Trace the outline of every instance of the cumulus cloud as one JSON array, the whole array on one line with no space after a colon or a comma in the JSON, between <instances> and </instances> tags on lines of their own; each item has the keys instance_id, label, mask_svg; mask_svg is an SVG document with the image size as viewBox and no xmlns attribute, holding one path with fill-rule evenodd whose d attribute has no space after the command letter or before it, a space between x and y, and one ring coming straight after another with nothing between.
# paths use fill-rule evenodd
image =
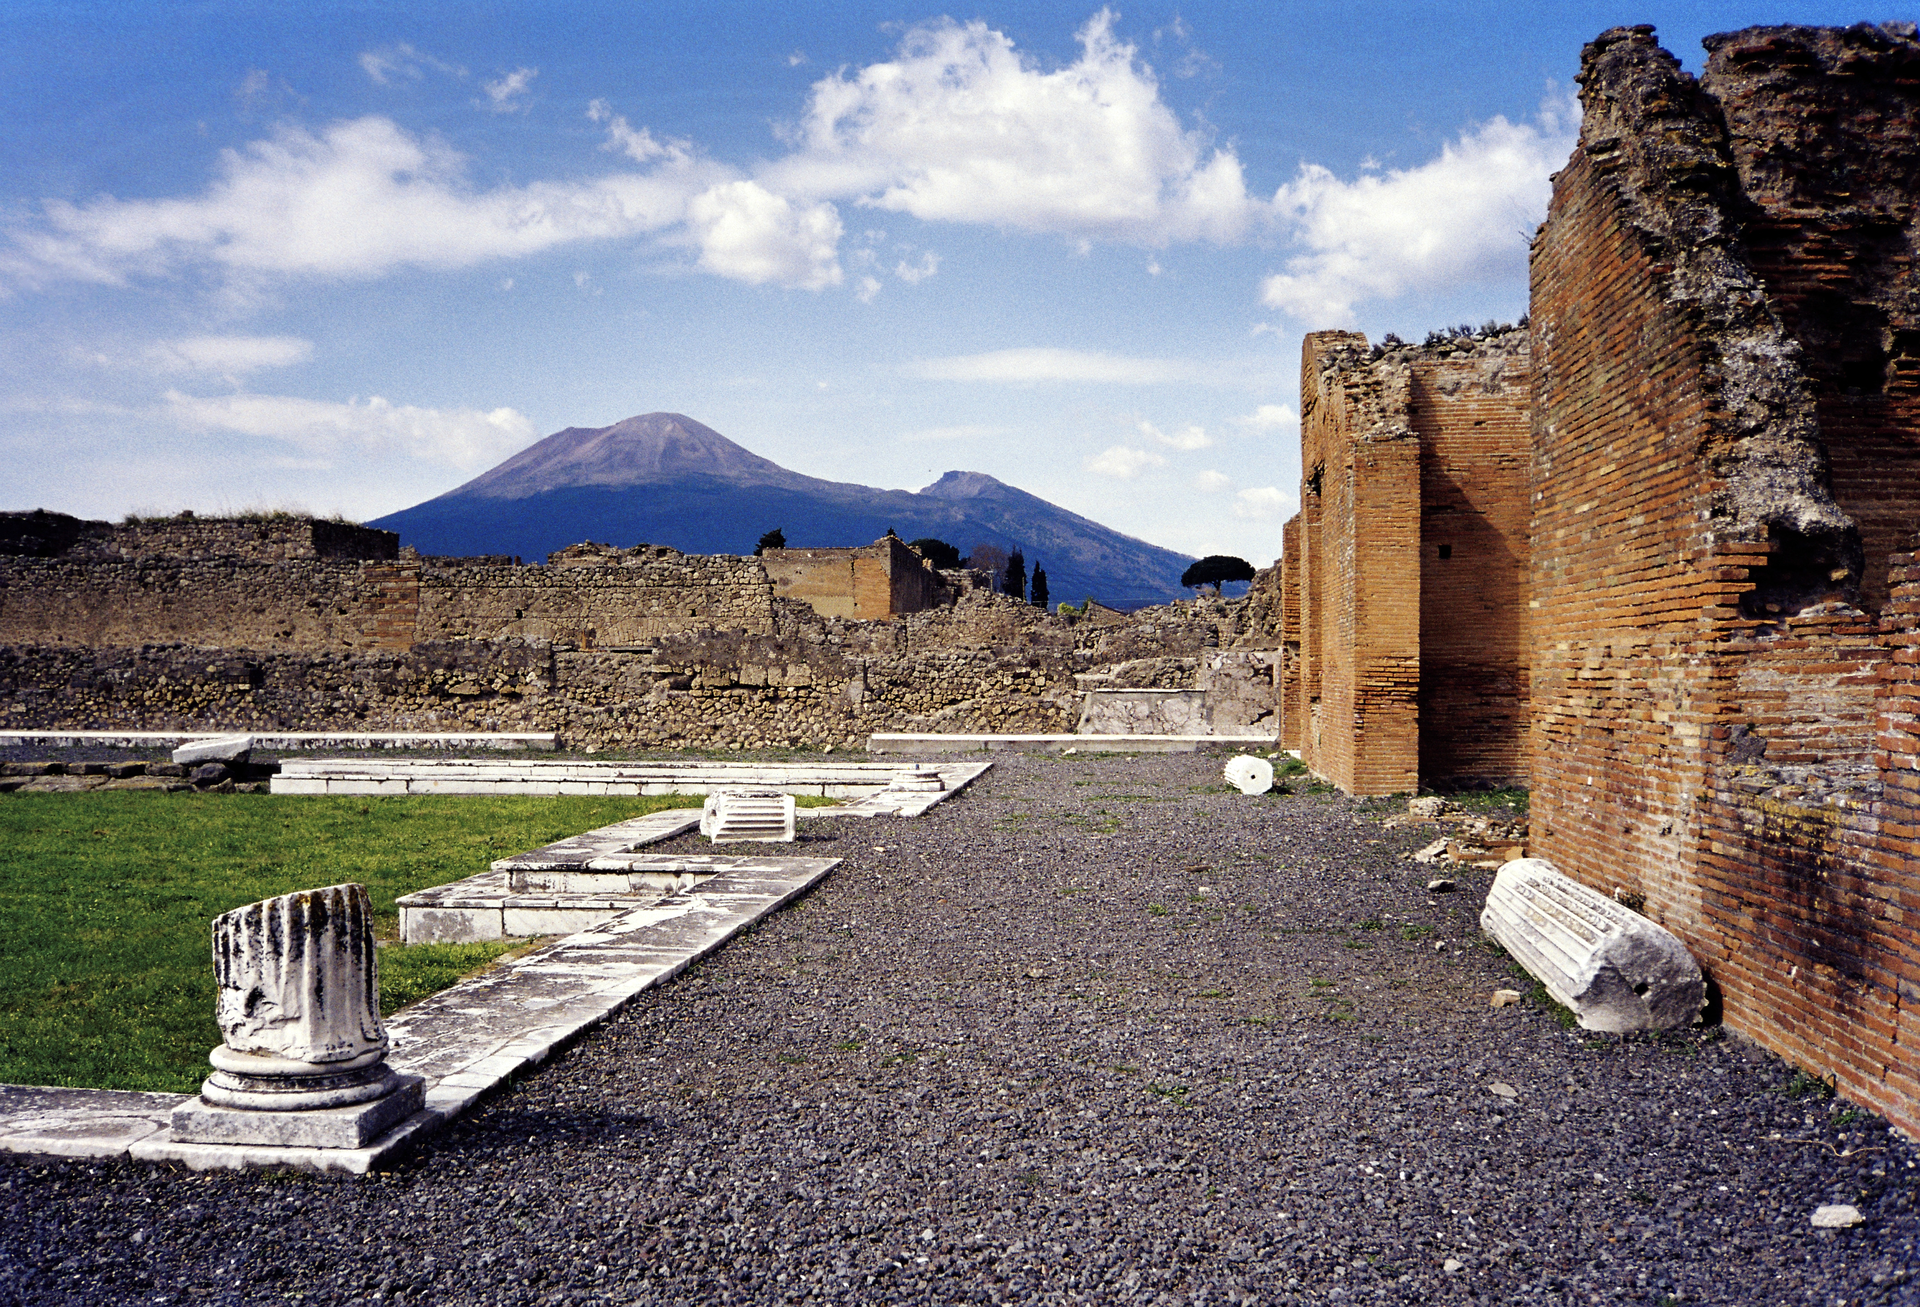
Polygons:
<instances>
[{"instance_id":1,"label":"cumulus cloud","mask_svg":"<svg viewBox=\"0 0 1920 1307\"><path fill-rule=\"evenodd\" d=\"M1262 302L1294 317L1326 325L1351 320L1354 302L1520 275L1525 268L1525 237L1544 216L1552 173L1570 154L1577 133L1578 109L1569 101L1548 102L1534 123L1513 124L1498 116L1445 145L1440 157L1413 168L1372 173L1344 182L1323 166L1308 164L1275 194L1274 207L1305 252L1289 260L1284 271L1263 280Z\"/></svg>"},{"instance_id":2,"label":"cumulus cloud","mask_svg":"<svg viewBox=\"0 0 1920 1307\"><path fill-rule=\"evenodd\" d=\"M1233 510L1235 517L1252 520L1267 520L1284 518L1291 515L1297 508L1297 496L1276 487L1267 487L1243 489L1236 495Z\"/></svg>"},{"instance_id":3,"label":"cumulus cloud","mask_svg":"<svg viewBox=\"0 0 1920 1307\"><path fill-rule=\"evenodd\" d=\"M145 361L155 369L166 372L208 372L231 376L241 376L261 369L291 366L308 360L313 354L313 342L302 338L286 336L194 336L159 342L146 350Z\"/></svg>"},{"instance_id":4,"label":"cumulus cloud","mask_svg":"<svg viewBox=\"0 0 1920 1307\"><path fill-rule=\"evenodd\" d=\"M908 31L896 59L815 82L807 111L794 131L795 151L763 172L761 179L784 193L845 199L927 220L995 225L1029 231L1156 246L1183 240L1237 241L1255 217L1237 157L1184 127L1160 97L1157 79L1113 33L1115 14L1103 8L1078 34L1082 56L1067 67L1045 72L1015 50L1011 39L978 21L962 24L947 20Z\"/></svg>"},{"instance_id":5,"label":"cumulus cloud","mask_svg":"<svg viewBox=\"0 0 1920 1307\"><path fill-rule=\"evenodd\" d=\"M1055 348L1024 348L916 361L906 366L908 375L937 380L1000 382L1078 382L1146 384L1202 380L1209 369L1185 360L1125 356Z\"/></svg>"},{"instance_id":6,"label":"cumulus cloud","mask_svg":"<svg viewBox=\"0 0 1920 1307\"><path fill-rule=\"evenodd\" d=\"M488 99L487 107L496 112L515 112L525 107L522 98L530 89L533 79L538 76L538 68L521 67L495 80L481 84Z\"/></svg>"},{"instance_id":7,"label":"cumulus cloud","mask_svg":"<svg viewBox=\"0 0 1920 1307\"><path fill-rule=\"evenodd\" d=\"M841 283L844 275L836 257L843 226L832 204L797 205L749 180L739 180L712 187L688 203L688 225L700 249L699 264L706 270L753 284L769 283L815 290Z\"/></svg>"},{"instance_id":8,"label":"cumulus cloud","mask_svg":"<svg viewBox=\"0 0 1920 1307\"><path fill-rule=\"evenodd\" d=\"M1121 479L1132 479L1148 468L1166 464L1165 458L1149 450L1117 445L1085 459L1085 467L1096 474Z\"/></svg>"},{"instance_id":9,"label":"cumulus cloud","mask_svg":"<svg viewBox=\"0 0 1920 1307\"><path fill-rule=\"evenodd\" d=\"M330 458L347 454L396 455L470 471L489 466L536 438L531 421L515 410L436 409L394 404L379 397L340 403L284 396L246 394L204 398L169 390L164 397L168 414L176 423L192 429L229 431L288 443L311 455Z\"/></svg>"},{"instance_id":10,"label":"cumulus cloud","mask_svg":"<svg viewBox=\"0 0 1920 1307\"><path fill-rule=\"evenodd\" d=\"M1173 435L1166 434L1150 423L1143 421L1138 424L1141 433L1168 447L1185 452L1195 451L1209 447L1214 443L1201 426L1189 425Z\"/></svg>"},{"instance_id":11,"label":"cumulus cloud","mask_svg":"<svg viewBox=\"0 0 1920 1307\"><path fill-rule=\"evenodd\" d=\"M1299 415L1292 406L1284 404L1262 404L1253 413L1232 419L1234 425L1253 432L1260 433L1297 428L1299 423Z\"/></svg>"},{"instance_id":12,"label":"cumulus cloud","mask_svg":"<svg viewBox=\"0 0 1920 1307\"><path fill-rule=\"evenodd\" d=\"M495 258L526 255L572 241L620 237L660 230L684 220L689 197L708 186L717 171L682 159L647 173L622 173L577 183L542 183L477 190L468 183L464 158L433 138L412 136L382 116L334 123L318 135L291 125L243 150L223 150L216 180L199 197L131 201L107 197L81 205L50 200L41 224L12 230L12 248L0 256L0 274L29 283L60 276L111 284L210 263L236 273L365 278L406 266L456 268Z\"/></svg>"},{"instance_id":13,"label":"cumulus cloud","mask_svg":"<svg viewBox=\"0 0 1920 1307\"><path fill-rule=\"evenodd\" d=\"M1194 487L1206 493L1217 493L1227 489L1232 485L1231 478L1215 470L1205 470L1195 475L1193 482Z\"/></svg>"}]
</instances>

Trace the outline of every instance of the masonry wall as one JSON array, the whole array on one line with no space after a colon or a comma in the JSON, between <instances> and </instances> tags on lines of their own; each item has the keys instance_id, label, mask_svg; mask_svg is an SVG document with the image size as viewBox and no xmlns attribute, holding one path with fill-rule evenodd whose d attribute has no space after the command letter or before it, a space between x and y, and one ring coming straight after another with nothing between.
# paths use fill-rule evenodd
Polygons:
<instances>
[{"instance_id":1,"label":"masonry wall","mask_svg":"<svg viewBox=\"0 0 1920 1307\"><path fill-rule=\"evenodd\" d=\"M1313 333L1303 344L1302 399L1303 502L1316 501L1318 523L1310 521L1304 576L1314 640L1310 654L1303 760L1345 790L1363 794L1410 791L1418 784L1419 590L1419 440L1406 420L1410 379L1404 365L1368 366L1364 338L1347 333Z\"/></svg>"},{"instance_id":2,"label":"masonry wall","mask_svg":"<svg viewBox=\"0 0 1920 1307\"><path fill-rule=\"evenodd\" d=\"M1820 90L1818 70L1845 52L1856 84L1892 85L1920 56L1911 33L1758 32L1716 39L1715 59L1738 70L1743 106L1725 108L1638 28L1607 32L1583 55L1581 135L1533 248L1534 429L1532 547L1533 848L1597 889L1644 892L1647 914L1682 936L1714 979L1727 1021L1911 1129L1920 1125L1911 1006L1920 999L1914 942L1903 913L1918 889L1909 783L1894 764L1907 742L1912 587L1901 551L1914 528L1909 467L1897 453L1909 437L1862 436L1860 410L1897 424L1900 404L1834 392L1837 363L1803 339L1767 282L1819 300L1822 312L1875 338L1875 305L1846 306L1860 277L1838 277L1779 251L1826 249L1825 227L1851 228L1853 207L1783 206L1773 221L1804 228L1803 239L1763 233L1764 255L1741 241L1758 204L1742 187L1763 161L1802 149L1782 125L1818 133L1852 111ZM1727 133L1736 118L1750 139L1737 152ZM1879 147L1858 132L1850 149L1870 154Z\"/></svg>"},{"instance_id":3,"label":"masonry wall","mask_svg":"<svg viewBox=\"0 0 1920 1307\"><path fill-rule=\"evenodd\" d=\"M858 620L875 620L929 609L938 602L939 578L918 554L898 539L887 537L869 546L854 548L785 549L766 550L760 560L777 596L804 602L824 616Z\"/></svg>"},{"instance_id":4,"label":"masonry wall","mask_svg":"<svg viewBox=\"0 0 1920 1307\"><path fill-rule=\"evenodd\" d=\"M1920 278L1911 238L1920 183L1920 67L1911 56L1911 38L1861 23L1846 29L1760 28L1711 37L1702 85L1726 124L1726 150L1738 175L1741 250L1789 334L1801 345L1801 364L1813 387L1833 498L1858 527L1863 553L1863 606L1876 611L1889 595L1888 563L1920 515Z\"/></svg>"},{"instance_id":5,"label":"masonry wall","mask_svg":"<svg viewBox=\"0 0 1920 1307\"><path fill-rule=\"evenodd\" d=\"M1303 714L1302 625L1302 560L1304 552L1304 524L1302 515L1297 514L1283 526L1283 554L1275 566L1279 569L1281 596L1277 639L1280 661L1276 670L1277 692L1278 737L1281 748L1295 750L1301 748Z\"/></svg>"},{"instance_id":6,"label":"masonry wall","mask_svg":"<svg viewBox=\"0 0 1920 1307\"><path fill-rule=\"evenodd\" d=\"M1409 422L1419 442L1419 628L1418 772L1421 785L1524 785L1528 758L1528 534L1532 376L1527 332L1514 331L1401 349L1409 374Z\"/></svg>"}]
</instances>

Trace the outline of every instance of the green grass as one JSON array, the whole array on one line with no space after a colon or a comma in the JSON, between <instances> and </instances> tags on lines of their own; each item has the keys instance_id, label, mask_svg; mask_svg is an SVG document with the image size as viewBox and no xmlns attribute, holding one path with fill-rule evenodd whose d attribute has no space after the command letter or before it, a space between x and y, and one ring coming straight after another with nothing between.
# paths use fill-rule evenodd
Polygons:
<instances>
[{"instance_id":1,"label":"green grass","mask_svg":"<svg viewBox=\"0 0 1920 1307\"><path fill-rule=\"evenodd\" d=\"M0 804L0 1048L0 1082L193 1092L206 1073L206 1052L218 1042L210 948L211 918L236 906L295 890L352 881L367 885L382 936L396 931L395 896L482 872L493 859L647 812L701 802L695 795L642 798L323 797L94 793L7 796ZM508 943L380 949L383 1012L424 996L515 946Z\"/></svg>"}]
</instances>

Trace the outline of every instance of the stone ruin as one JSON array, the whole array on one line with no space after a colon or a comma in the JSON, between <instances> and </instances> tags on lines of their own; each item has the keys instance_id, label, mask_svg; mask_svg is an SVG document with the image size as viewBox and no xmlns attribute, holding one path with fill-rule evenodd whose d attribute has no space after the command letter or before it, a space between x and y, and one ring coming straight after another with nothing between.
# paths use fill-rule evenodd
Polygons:
<instances>
[{"instance_id":1,"label":"stone ruin","mask_svg":"<svg viewBox=\"0 0 1920 1307\"><path fill-rule=\"evenodd\" d=\"M1672 931L1707 969L1728 1023L1911 1130L1920 1129L1920 941L1906 915L1920 885L1920 372L1920 44L1913 24L1757 28L1709 38L1704 75L1690 77L1644 26L1609 30L1582 53L1582 129L1532 246L1528 328L1376 350L1349 332L1308 336L1302 365L1303 512L1287 525L1282 580L1282 740L1348 791L1379 794L1469 779L1531 788L1529 851Z\"/></svg>"},{"instance_id":2,"label":"stone ruin","mask_svg":"<svg viewBox=\"0 0 1920 1307\"><path fill-rule=\"evenodd\" d=\"M173 1112L172 1133L175 1142L358 1149L422 1109L421 1078L397 1075L386 1063L389 1040L379 1014L376 955L371 905L364 886L347 884L289 894L237 908L215 919L212 930L218 1018L224 1042L209 1055L215 1069L198 1096Z\"/></svg>"},{"instance_id":3,"label":"stone ruin","mask_svg":"<svg viewBox=\"0 0 1920 1307\"><path fill-rule=\"evenodd\" d=\"M1098 620L1068 620L974 585L965 573L936 573L895 539L851 550L772 550L767 558L685 555L663 547L572 546L537 567L512 560L411 558L391 533L296 518L257 523L195 519L113 526L44 513L0 514L0 730L456 731L555 732L572 748L858 746L873 732L1073 733L1090 693L1137 688L1187 690L1198 733L1241 734L1272 730L1276 631L1261 584L1243 600L1200 599Z\"/></svg>"}]
</instances>

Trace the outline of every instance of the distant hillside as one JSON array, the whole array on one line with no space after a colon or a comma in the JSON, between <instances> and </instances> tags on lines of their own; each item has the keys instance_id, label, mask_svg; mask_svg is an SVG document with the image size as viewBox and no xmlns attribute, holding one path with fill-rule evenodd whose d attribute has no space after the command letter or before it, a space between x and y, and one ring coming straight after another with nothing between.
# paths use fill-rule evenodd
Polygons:
<instances>
[{"instance_id":1,"label":"distant hillside","mask_svg":"<svg viewBox=\"0 0 1920 1307\"><path fill-rule=\"evenodd\" d=\"M570 544L591 540L622 546L644 543L665 545L690 553L750 554L762 532L779 527L793 548L868 544L891 528L903 539L937 536L966 552L979 543L1022 549L1031 567L1044 566L1054 601L1090 597L1120 608L1186 596L1178 578L1192 559L1117 532L981 473L952 471L918 493L827 481L788 471L683 415L656 412L597 429L571 428L555 433L452 491L369 524L393 531L423 554L517 554L531 562Z\"/></svg>"}]
</instances>

